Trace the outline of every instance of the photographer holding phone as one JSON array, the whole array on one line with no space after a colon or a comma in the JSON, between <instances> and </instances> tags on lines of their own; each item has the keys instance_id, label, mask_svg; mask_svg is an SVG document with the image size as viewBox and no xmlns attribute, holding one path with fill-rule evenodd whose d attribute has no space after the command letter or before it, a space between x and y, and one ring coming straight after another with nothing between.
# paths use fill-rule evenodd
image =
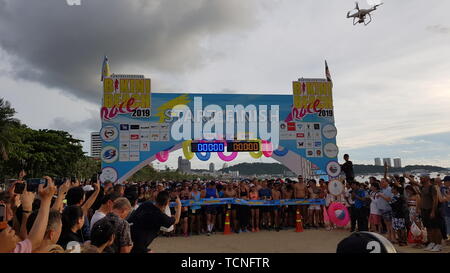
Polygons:
<instances>
[{"instance_id":1,"label":"photographer holding phone","mask_svg":"<svg viewBox=\"0 0 450 273\"><path fill-rule=\"evenodd\" d=\"M8 224L0 233L0 252L30 253L39 247L44 237L48 221L51 201L56 189L51 178L47 176L43 177L47 180L47 185L45 188L43 183L38 186L38 194L41 200L39 212L33 225L27 237L23 240L15 234L15 232ZM2 193L0 196L0 204L3 204L5 208L5 222L11 221L12 217L11 203L9 203L10 197L7 193ZM28 210L30 205L31 196L26 193L26 197L21 200L25 202L25 206ZM28 211L24 213L28 215Z\"/></svg>"},{"instance_id":2,"label":"photographer holding phone","mask_svg":"<svg viewBox=\"0 0 450 273\"><path fill-rule=\"evenodd\" d=\"M152 241L157 237L161 227L169 228L173 225L175 225L179 222L181 214L181 202L178 196L176 199L176 203L175 216L170 217L165 214L166 207L168 207L170 199L168 191L161 191L156 198L156 205L149 201L142 203L133 213L128 219L131 226L131 236L134 243L131 253L145 253L150 252L148 248Z\"/></svg>"}]
</instances>

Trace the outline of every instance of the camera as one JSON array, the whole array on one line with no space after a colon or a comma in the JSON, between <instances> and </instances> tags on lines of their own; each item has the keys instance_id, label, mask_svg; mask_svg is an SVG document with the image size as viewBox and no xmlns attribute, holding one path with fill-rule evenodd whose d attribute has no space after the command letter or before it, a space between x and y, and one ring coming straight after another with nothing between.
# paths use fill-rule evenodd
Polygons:
<instances>
[{"instance_id":1,"label":"camera","mask_svg":"<svg viewBox=\"0 0 450 273\"><path fill-rule=\"evenodd\" d=\"M27 191L30 192L37 192L38 190L39 185L44 184L46 187L47 183L47 180L43 178L31 178L26 180L27 187Z\"/></svg>"},{"instance_id":2,"label":"camera","mask_svg":"<svg viewBox=\"0 0 450 273\"><path fill-rule=\"evenodd\" d=\"M68 179L69 178L61 177L56 177L55 179L54 177L54 182L55 186L59 187L60 186L65 183Z\"/></svg>"}]
</instances>

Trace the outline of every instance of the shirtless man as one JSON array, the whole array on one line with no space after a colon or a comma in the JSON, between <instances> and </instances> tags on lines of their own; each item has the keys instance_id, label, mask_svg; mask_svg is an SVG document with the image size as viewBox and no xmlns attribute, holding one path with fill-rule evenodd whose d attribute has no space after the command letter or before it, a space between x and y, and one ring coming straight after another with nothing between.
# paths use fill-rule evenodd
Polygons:
<instances>
[{"instance_id":1,"label":"shirtless man","mask_svg":"<svg viewBox=\"0 0 450 273\"><path fill-rule=\"evenodd\" d=\"M274 227L277 232L281 231L280 230L280 228L281 206L275 206L273 211L274 215ZM276 181L272 189L272 200L280 200L281 198L281 183L278 181Z\"/></svg>"},{"instance_id":2,"label":"shirtless man","mask_svg":"<svg viewBox=\"0 0 450 273\"><path fill-rule=\"evenodd\" d=\"M327 184L326 184L324 179L321 178L319 181L319 183L320 193L318 198L323 199L325 199L328 193L328 188ZM320 227L325 227L324 219L323 217L323 213L319 213L319 223ZM321 210L322 212L324 207L322 204L321 206Z\"/></svg>"},{"instance_id":3,"label":"shirtless man","mask_svg":"<svg viewBox=\"0 0 450 273\"><path fill-rule=\"evenodd\" d=\"M233 224L234 231L237 232L238 232L239 228L237 220L236 207L236 205L232 204L228 204L227 206L227 210L231 211L231 220ZM237 192L233 186L234 185L230 182L229 181L226 185L224 192L224 197L227 198L237 198L238 196Z\"/></svg>"},{"instance_id":4,"label":"shirtless man","mask_svg":"<svg viewBox=\"0 0 450 273\"><path fill-rule=\"evenodd\" d=\"M291 206L286 205L283 209L284 213L284 227L293 226L293 213L295 213L296 206L290 205ZM294 199L294 189L291 183L287 183L285 187L283 187L282 194L282 199Z\"/></svg>"},{"instance_id":5,"label":"shirtless man","mask_svg":"<svg viewBox=\"0 0 450 273\"><path fill-rule=\"evenodd\" d=\"M308 209L309 213L309 222L313 228L318 228L319 217L321 208L320 205L310 205ZM316 180L313 179L309 181L309 186L310 186L308 190L309 192L310 199L318 199L321 192L320 188L316 186Z\"/></svg>"},{"instance_id":6,"label":"shirtless man","mask_svg":"<svg viewBox=\"0 0 450 273\"><path fill-rule=\"evenodd\" d=\"M308 194L307 187L304 182L302 175L298 175L298 183L294 183L294 198L297 199L304 199L308 198ZM296 209L300 209L300 214L301 212L302 219L308 219L308 205L300 205L296 207L298 208ZM309 224L306 220L305 229L309 228Z\"/></svg>"},{"instance_id":7,"label":"shirtless man","mask_svg":"<svg viewBox=\"0 0 450 273\"><path fill-rule=\"evenodd\" d=\"M259 190L263 188L261 184L261 181L256 179L256 177L253 181L253 185L254 184L256 185L256 189L259 193Z\"/></svg>"},{"instance_id":8,"label":"shirtless man","mask_svg":"<svg viewBox=\"0 0 450 273\"><path fill-rule=\"evenodd\" d=\"M151 199L152 201L156 201L156 198L159 193L164 190L163 184L159 182L158 181L156 188L156 190L152 193L152 197Z\"/></svg>"}]
</instances>

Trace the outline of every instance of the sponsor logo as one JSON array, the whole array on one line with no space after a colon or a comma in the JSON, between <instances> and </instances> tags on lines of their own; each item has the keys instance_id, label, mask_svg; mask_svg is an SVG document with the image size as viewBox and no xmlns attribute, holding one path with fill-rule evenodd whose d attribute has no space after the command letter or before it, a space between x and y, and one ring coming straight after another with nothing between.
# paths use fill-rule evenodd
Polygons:
<instances>
[{"instance_id":1,"label":"sponsor logo","mask_svg":"<svg viewBox=\"0 0 450 273\"><path fill-rule=\"evenodd\" d=\"M113 126L106 126L102 128L100 132L101 137L104 141L109 142L113 141L117 138L118 134L118 130Z\"/></svg>"},{"instance_id":2,"label":"sponsor logo","mask_svg":"<svg viewBox=\"0 0 450 273\"><path fill-rule=\"evenodd\" d=\"M121 143L120 146L120 150L126 151L129 150L129 144L127 143Z\"/></svg>"},{"instance_id":3,"label":"sponsor logo","mask_svg":"<svg viewBox=\"0 0 450 273\"><path fill-rule=\"evenodd\" d=\"M318 157L322 157L322 150L320 149L316 149L315 152L315 156Z\"/></svg>"},{"instance_id":4,"label":"sponsor logo","mask_svg":"<svg viewBox=\"0 0 450 273\"><path fill-rule=\"evenodd\" d=\"M101 159L106 163L110 163L115 162L118 158L118 152L116 148L112 146L107 146L103 148L101 154Z\"/></svg>"},{"instance_id":5,"label":"sponsor logo","mask_svg":"<svg viewBox=\"0 0 450 273\"><path fill-rule=\"evenodd\" d=\"M139 161L139 152L130 152L130 161Z\"/></svg>"},{"instance_id":6,"label":"sponsor logo","mask_svg":"<svg viewBox=\"0 0 450 273\"><path fill-rule=\"evenodd\" d=\"M341 172L341 168L338 162L334 161L330 161L327 165L326 170L327 170L327 174L332 177L338 177Z\"/></svg>"},{"instance_id":7,"label":"sponsor logo","mask_svg":"<svg viewBox=\"0 0 450 273\"><path fill-rule=\"evenodd\" d=\"M130 125L130 130L139 130L140 129L140 125L138 124L132 124L134 125Z\"/></svg>"},{"instance_id":8,"label":"sponsor logo","mask_svg":"<svg viewBox=\"0 0 450 273\"><path fill-rule=\"evenodd\" d=\"M114 168L110 167L106 167L102 169L102 172L100 176L99 177L100 181L103 183L107 181L116 182L118 178L118 174L116 170Z\"/></svg>"},{"instance_id":9,"label":"sponsor logo","mask_svg":"<svg viewBox=\"0 0 450 273\"><path fill-rule=\"evenodd\" d=\"M140 139L140 135L138 134L131 134L130 136L130 140L139 140Z\"/></svg>"},{"instance_id":10,"label":"sponsor logo","mask_svg":"<svg viewBox=\"0 0 450 273\"><path fill-rule=\"evenodd\" d=\"M129 125L127 124L120 124L120 130L122 131L129 130Z\"/></svg>"},{"instance_id":11,"label":"sponsor logo","mask_svg":"<svg viewBox=\"0 0 450 273\"><path fill-rule=\"evenodd\" d=\"M296 126L295 122L288 122L287 125L287 130L290 131L296 131Z\"/></svg>"},{"instance_id":12,"label":"sponsor logo","mask_svg":"<svg viewBox=\"0 0 450 273\"><path fill-rule=\"evenodd\" d=\"M119 161L128 161L130 160L129 156L129 152L120 152L119 159Z\"/></svg>"},{"instance_id":13,"label":"sponsor logo","mask_svg":"<svg viewBox=\"0 0 450 273\"><path fill-rule=\"evenodd\" d=\"M326 157L331 158L336 158L338 154L338 147L333 143L327 143L324 147L324 153Z\"/></svg>"},{"instance_id":14,"label":"sponsor logo","mask_svg":"<svg viewBox=\"0 0 450 273\"><path fill-rule=\"evenodd\" d=\"M150 151L150 143L146 142L141 142L140 146L140 150L143 151Z\"/></svg>"},{"instance_id":15,"label":"sponsor logo","mask_svg":"<svg viewBox=\"0 0 450 273\"><path fill-rule=\"evenodd\" d=\"M329 125L324 126L322 132L325 138L330 139L335 138L337 134L337 130L335 126L331 124L327 124Z\"/></svg>"},{"instance_id":16,"label":"sponsor logo","mask_svg":"<svg viewBox=\"0 0 450 273\"><path fill-rule=\"evenodd\" d=\"M139 151L140 149L140 142L131 142L130 145L130 151Z\"/></svg>"}]
</instances>

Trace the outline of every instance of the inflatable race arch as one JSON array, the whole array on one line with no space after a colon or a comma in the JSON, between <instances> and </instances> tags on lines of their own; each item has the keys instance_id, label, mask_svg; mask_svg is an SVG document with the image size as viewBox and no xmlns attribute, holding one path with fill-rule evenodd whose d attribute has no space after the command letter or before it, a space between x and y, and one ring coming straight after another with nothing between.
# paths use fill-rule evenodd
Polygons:
<instances>
[{"instance_id":1,"label":"inflatable race arch","mask_svg":"<svg viewBox=\"0 0 450 273\"><path fill-rule=\"evenodd\" d=\"M141 75L112 74L103 78L103 97L101 111L102 127L100 131L102 142L101 158L102 168L101 181L122 182L155 159L164 162L168 160L172 151L182 149L184 157L189 160L195 157L204 161L208 161L212 153L217 153L221 160L231 162L239 157L239 153L249 153L253 158L272 157L296 173L305 175L307 170L312 170L315 175L324 175L330 178L338 177L340 173L340 166L337 161L338 149L336 142L337 131L334 122L332 91L332 82L326 79L300 79L293 82L293 95L162 93L154 93L151 89L151 80Z\"/></svg>"}]
</instances>

